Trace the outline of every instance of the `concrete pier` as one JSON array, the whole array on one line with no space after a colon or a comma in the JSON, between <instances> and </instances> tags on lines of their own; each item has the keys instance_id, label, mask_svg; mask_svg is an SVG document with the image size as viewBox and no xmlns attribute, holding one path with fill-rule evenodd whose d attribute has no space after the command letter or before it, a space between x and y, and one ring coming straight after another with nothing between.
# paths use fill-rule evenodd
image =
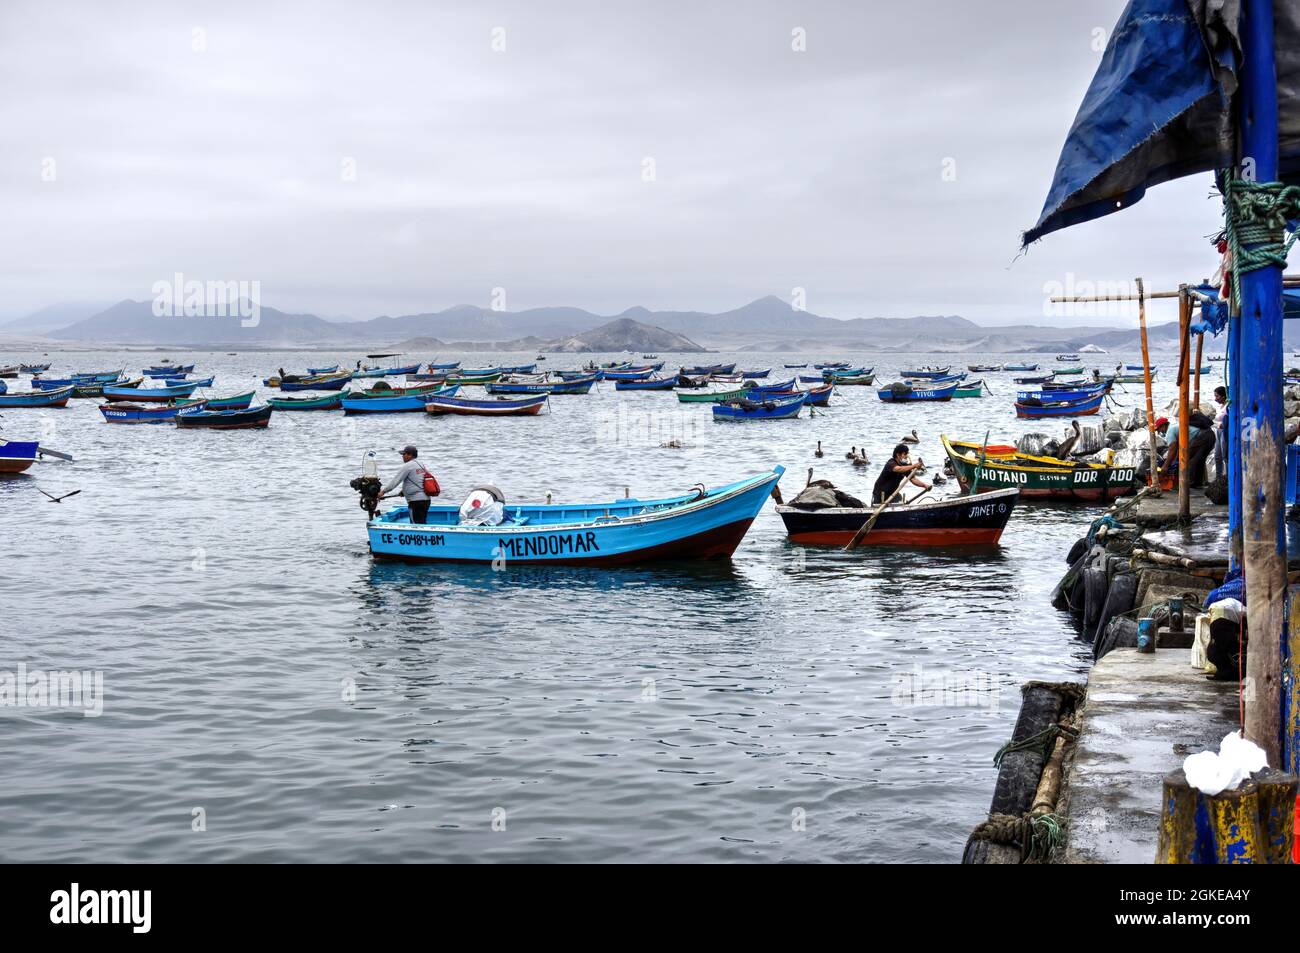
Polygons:
<instances>
[{"instance_id":1,"label":"concrete pier","mask_svg":"<svg viewBox=\"0 0 1300 953\"><path fill-rule=\"evenodd\" d=\"M1058 811L1068 817L1067 847L1054 860L1059 863L1154 863L1161 807L1163 775L1181 766L1185 756L1207 749L1217 750L1223 736L1240 725L1236 681L1213 682L1191 667L1189 649L1163 649L1147 655L1125 647L1106 654L1090 671L1081 727Z\"/></svg>"}]
</instances>

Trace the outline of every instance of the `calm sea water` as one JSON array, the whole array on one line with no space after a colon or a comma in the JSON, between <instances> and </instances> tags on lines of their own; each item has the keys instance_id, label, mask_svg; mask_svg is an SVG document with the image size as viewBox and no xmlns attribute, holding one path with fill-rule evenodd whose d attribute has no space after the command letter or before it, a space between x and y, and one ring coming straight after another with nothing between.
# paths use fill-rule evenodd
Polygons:
<instances>
[{"instance_id":1,"label":"calm sea water","mask_svg":"<svg viewBox=\"0 0 1300 953\"><path fill-rule=\"evenodd\" d=\"M554 397L547 416L489 421L404 414L346 419L339 413L276 414L268 431L190 432L167 426L106 426L91 399L54 410L5 410L0 424L9 439L38 438L77 457L0 481L0 537L4 542L0 669L102 671L103 713L0 707L0 859L7 861L952 861L988 806L995 774L990 760L1013 726L1023 680L1080 678L1090 653L1048 601L1069 545L1096 508L1022 506L995 552L864 551L853 555L789 545L770 506L759 517L731 563L606 571L387 565L371 561L352 479L366 449L382 450L385 478L400 461L389 448L415 443L453 501L481 481L500 485L512 499L579 500L672 494L786 465L786 498L803 486L807 469L864 498L892 445L915 427L925 461L942 464L938 435L997 439L1062 428L1015 420L1011 374L988 374L993 396L935 405L884 405L871 388L843 388L826 412L789 422L714 424L708 405L679 405L671 393L616 393L608 382L586 397ZM247 391L276 369L355 361L356 354L172 354L217 377L214 396ZM51 353L55 372L141 367L159 354ZM845 354L842 358L876 365L883 381L904 365L955 361L951 356ZM440 355L472 365L531 362L533 355ZM761 368L822 355L719 356ZM874 465L855 470L843 454L865 444ZM552 355L543 367L576 367L591 357ZM39 490L81 493L54 505ZM961 363L1007 357L965 354ZM1136 406L1138 387L1117 399Z\"/></svg>"}]
</instances>

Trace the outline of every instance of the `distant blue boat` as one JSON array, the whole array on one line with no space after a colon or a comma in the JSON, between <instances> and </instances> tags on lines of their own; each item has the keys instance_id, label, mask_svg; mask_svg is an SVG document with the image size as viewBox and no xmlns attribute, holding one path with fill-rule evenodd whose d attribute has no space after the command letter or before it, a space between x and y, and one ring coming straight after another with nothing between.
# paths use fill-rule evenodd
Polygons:
<instances>
[{"instance_id":1,"label":"distant blue boat","mask_svg":"<svg viewBox=\"0 0 1300 953\"><path fill-rule=\"evenodd\" d=\"M1093 415L1097 413L1106 396L1104 392L1091 397L1075 400L1017 400L1014 405L1017 417L1031 419L1055 417L1069 417Z\"/></svg>"},{"instance_id":2,"label":"distant blue boat","mask_svg":"<svg viewBox=\"0 0 1300 953\"><path fill-rule=\"evenodd\" d=\"M16 393L12 392L0 393L0 408L41 407L64 407L72 396L74 387L70 385L59 389L30 391L25 393L20 392Z\"/></svg>"},{"instance_id":3,"label":"distant blue boat","mask_svg":"<svg viewBox=\"0 0 1300 953\"><path fill-rule=\"evenodd\" d=\"M174 404L146 405L124 401L101 404L98 408L107 424L150 424L174 422L177 415L184 407ZM185 406L196 410L204 409L205 402L200 401Z\"/></svg>"},{"instance_id":4,"label":"distant blue boat","mask_svg":"<svg viewBox=\"0 0 1300 953\"><path fill-rule=\"evenodd\" d=\"M904 370L900 372L899 376L904 378L925 379L938 379L951 377L951 366L941 368L927 368L919 370Z\"/></svg>"},{"instance_id":5,"label":"distant blue boat","mask_svg":"<svg viewBox=\"0 0 1300 953\"><path fill-rule=\"evenodd\" d=\"M1014 382L1021 385L1040 384L1045 384L1053 380L1054 375L1050 373L1049 374L1027 377L1022 377L1014 378Z\"/></svg>"},{"instance_id":6,"label":"distant blue boat","mask_svg":"<svg viewBox=\"0 0 1300 953\"><path fill-rule=\"evenodd\" d=\"M1008 363L1003 366L1003 370L1015 372L1031 372L1039 370L1039 363L1024 363L1020 364Z\"/></svg>"},{"instance_id":7,"label":"distant blue boat","mask_svg":"<svg viewBox=\"0 0 1300 953\"><path fill-rule=\"evenodd\" d=\"M102 396L110 401L120 400L133 403L146 402L168 402L190 397L197 388L193 383L184 385L155 388L104 386Z\"/></svg>"},{"instance_id":8,"label":"distant blue boat","mask_svg":"<svg viewBox=\"0 0 1300 953\"><path fill-rule=\"evenodd\" d=\"M501 369L502 373L511 374L530 374L535 372L537 366L534 362L533 364L514 366L503 366Z\"/></svg>"},{"instance_id":9,"label":"distant blue boat","mask_svg":"<svg viewBox=\"0 0 1300 953\"><path fill-rule=\"evenodd\" d=\"M769 377L771 368L758 371L742 371L741 374L742 378L747 379L761 379Z\"/></svg>"},{"instance_id":10,"label":"distant blue boat","mask_svg":"<svg viewBox=\"0 0 1300 953\"><path fill-rule=\"evenodd\" d=\"M1056 389L1022 390L1017 393L1017 399L1023 401L1027 400L1050 401L1064 401L1088 399L1106 391L1108 386L1104 384L1072 389Z\"/></svg>"},{"instance_id":11,"label":"distant blue boat","mask_svg":"<svg viewBox=\"0 0 1300 953\"><path fill-rule=\"evenodd\" d=\"M193 381L189 381L183 378L164 378L164 384L168 386L178 386L191 385L196 388L204 388L212 386L215 379L214 375L207 378Z\"/></svg>"},{"instance_id":12,"label":"distant blue boat","mask_svg":"<svg viewBox=\"0 0 1300 953\"><path fill-rule=\"evenodd\" d=\"M663 390L671 390L676 386L677 380L676 376L660 378L647 378L643 380L619 380L615 382L615 390L619 391L636 390L650 391Z\"/></svg>"},{"instance_id":13,"label":"distant blue boat","mask_svg":"<svg viewBox=\"0 0 1300 953\"><path fill-rule=\"evenodd\" d=\"M753 386L750 390L750 394L768 394L768 395L790 391L794 389L796 382L794 377L786 380L774 383Z\"/></svg>"},{"instance_id":14,"label":"distant blue boat","mask_svg":"<svg viewBox=\"0 0 1300 953\"><path fill-rule=\"evenodd\" d=\"M457 504L435 504L429 508L426 524L411 524L409 509L402 506L376 517L366 524L371 554L375 559L489 564L509 570L512 565L620 566L665 560L730 559L785 470L778 465L771 472L713 489L653 500L623 499L590 503L503 505L504 522L493 526L463 523Z\"/></svg>"},{"instance_id":15,"label":"distant blue boat","mask_svg":"<svg viewBox=\"0 0 1300 953\"><path fill-rule=\"evenodd\" d=\"M327 367L308 368L308 374L313 375L330 374L338 372L340 368L338 364Z\"/></svg>"},{"instance_id":16,"label":"distant blue boat","mask_svg":"<svg viewBox=\"0 0 1300 953\"><path fill-rule=\"evenodd\" d=\"M445 363L430 363L427 365L430 371L449 370L459 369L460 365L460 361L455 362Z\"/></svg>"},{"instance_id":17,"label":"distant blue boat","mask_svg":"<svg viewBox=\"0 0 1300 953\"><path fill-rule=\"evenodd\" d=\"M904 383L897 383L889 385L878 390L879 399L886 402L947 401L952 399L958 385L955 380L938 386L911 385Z\"/></svg>"},{"instance_id":18,"label":"distant blue boat","mask_svg":"<svg viewBox=\"0 0 1300 953\"><path fill-rule=\"evenodd\" d=\"M812 406L827 406L835 388L834 383L828 383L821 386L810 388L804 392L805 396L805 405Z\"/></svg>"},{"instance_id":19,"label":"distant blue boat","mask_svg":"<svg viewBox=\"0 0 1300 953\"><path fill-rule=\"evenodd\" d=\"M656 372L650 367L639 368L626 370L605 370L604 375L605 379L616 381L643 380L648 379Z\"/></svg>"},{"instance_id":20,"label":"distant blue boat","mask_svg":"<svg viewBox=\"0 0 1300 953\"><path fill-rule=\"evenodd\" d=\"M164 364L146 368L142 371L146 376L174 374L187 374L194 371L195 365L184 365Z\"/></svg>"},{"instance_id":21,"label":"distant blue boat","mask_svg":"<svg viewBox=\"0 0 1300 953\"><path fill-rule=\"evenodd\" d=\"M790 396L742 397L724 403L712 404L712 411L715 420L735 421L792 419L798 417L805 401L806 393L800 391Z\"/></svg>"}]
</instances>

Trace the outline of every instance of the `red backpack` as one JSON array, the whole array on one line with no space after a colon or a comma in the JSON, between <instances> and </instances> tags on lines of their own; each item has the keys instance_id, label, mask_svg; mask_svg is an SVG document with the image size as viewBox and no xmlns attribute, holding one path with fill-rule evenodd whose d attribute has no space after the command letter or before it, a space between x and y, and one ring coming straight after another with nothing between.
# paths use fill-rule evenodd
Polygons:
<instances>
[{"instance_id":1,"label":"red backpack","mask_svg":"<svg viewBox=\"0 0 1300 953\"><path fill-rule=\"evenodd\" d=\"M420 467L424 474L422 484L423 491L430 497L435 497L440 495L441 489L436 477L421 463Z\"/></svg>"}]
</instances>

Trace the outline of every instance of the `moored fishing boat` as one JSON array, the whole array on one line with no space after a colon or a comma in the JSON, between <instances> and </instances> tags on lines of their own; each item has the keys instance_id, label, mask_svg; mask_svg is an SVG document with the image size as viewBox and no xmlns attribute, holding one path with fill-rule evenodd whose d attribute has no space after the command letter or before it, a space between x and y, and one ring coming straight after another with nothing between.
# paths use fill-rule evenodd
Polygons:
<instances>
[{"instance_id":1,"label":"moored fishing boat","mask_svg":"<svg viewBox=\"0 0 1300 953\"><path fill-rule=\"evenodd\" d=\"M748 387L737 389L732 389L724 391L704 391L689 393L677 392L677 399L681 402L708 403L719 403L745 396L753 388Z\"/></svg>"},{"instance_id":2,"label":"moored fishing boat","mask_svg":"<svg viewBox=\"0 0 1300 953\"><path fill-rule=\"evenodd\" d=\"M605 379L616 381L643 380L648 379L655 373L655 369L651 367L643 367L623 370L607 370L604 374Z\"/></svg>"},{"instance_id":3,"label":"moored fishing boat","mask_svg":"<svg viewBox=\"0 0 1300 953\"><path fill-rule=\"evenodd\" d=\"M690 377L699 376L708 376L716 374L730 374L734 372L737 365L734 362L729 364L722 364L706 366L682 367L680 373Z\"/></svg>"},{"instance_id":4,"label":"moored fishing boat","mask_svg":"<svg viewBox=\"0 0 1300 953\"><path fill-rule=\"evenodd\" d=\"M51 363L44 363L42 364L20 364L19 366L21 373L38 374L49 370L52 365Z\"/></svg>"},{"instance_id":5,"label":"moored fishing boat","mask_svg":"<svg viewBox=\"0 0 1300 953\"><path fill-rule=\"evenodd\" d=\"M771 368L760 370L742 371L741 374L742 379L761 379L766 378L770 375Z\"/></svg>"},{"instance_id":6,"label":"moored fishing boat","mask_svg":"<svg viewBox=\"0 0 1300 953\"><path fill-rule=\"evenodd\" d=\"M1064 367L1056 369L1053 373L1056 375L1065 375L1080 374L1084 372L1084 367L1080 365L1078 366Z\"/></svg>"},{"instance_id":7,"label":"moored fishing boat","mask_svg":"<svg viewBox=\"0 0 1300 953\"><path fill-rule=\"evenodd\" d=\"M727 402L714 404L711 409L715 420L732 421L770 420L794 419L800 415L805 399L805 393L800 391L788 396L743 396Z\"/></svg>"},{"instance_id":8,"label":"moored fishing boat","mask_svg":"<svg viewBox=\"0 0 1300 953\"><path fill-rule=\"evenodd\" d=\"M146 388L142 387L130 387L104 386L101 396L110 401L119 399L133 403L146 402L169 402L190 397L197 388L193 383L184 385Z\"/></svg>"},{"instance_id":9,"label":"moored fishing boat","mask_svg":"<svg viewBox=\"0 0 1300 953\"><path fill-rule=\"evenodd\" d=\"M1015 383L1022 385L1043 384L1047 383L1053 380L1053 374L1048 374L1025 377L1018 377L1013 379Z\"/></svg>"},{"instance_id":10,"label":"moored fishing boat","mask_svg":"<svg viewBox=\"0 0 1300 953\"><path fill-rule=\"evenodd\" d=\"M204 409L184 408L175 417L176 425L183 429L218 429L222 430L245 429L259 429L268 427L274 408L268 404L241 410L227 410L213 411Z\"/></svg>"},{"instance_id":11,"label":"moored fishing boat","mask_svg":"<svg viewBox=\"0 0 1300 953\"><path fill-rule=\"evenodd\" d=\"M338 373L341 367L337 364L328 367L308 368L308 374L314 376Z\"/></svg>"},{"instance_id":12,"label":"moored fishing boat","mask_svg":"<svg viewBox=\"0 0 1300 953\"><path fill-rule=\"evenodd\" d=\"M435 395L425 402L424 410L430 414L440 414L482 416L537 416L548 402L548 395L541 395L517 397L466 398L449 395Z\"/></svg>"},{"instance_id":13,"label":"moored fishing boat","mask_svg":"<svg viewBox=\"0 0 1300 953\"><path fill-rule=\"evenodd\" d=\"M803 363L795 363L797 364L787 363L783 364L784 369L802 369L808 367L807 361Z\"/></svg>"},{"instance_id":14,"label":"moored fishing boat","mask_svg":"<svg viewBox=\"0 0 1300 953\"><path fill-rule=\"evenodd\" d=\"M488 384L496 381L501 377L501 373L489 374L485 375L479 374L469 374L462 372L448 374L446 380L448 384L466 385L467 386Z\"/></svg>"},{"instance_id":15,"label":"moored fishing boat","mask_svg":"<svg viewBox=\"0 0 1300 953\"><path fill-rule=\"evenodd\" d=\"M291 398L285 397L273 397L268 399L268 404L278 411L297 411L336 410L342 407L343 395L340 391L316 397Z\"/></svg>"},{"instance_id":16,"label":"moored fishing boat","mask_svg":"<svg viewBox=\"0 0 1300 953\"><path fill-rule=\"evenodd\" d=\"M0 475L23 473L37 461L39 450L39 441L8 441L0 438Z\"/></svg>"},{"instance_id":17,"label":"moored fishing boat","mask_svg":"<svg viewBox=\"0 0 1300 953\"><path fill-rule=\"evenodd\" d=\"M169 423L174 421L179 412L186 409L203 410L207 402L202 400L171 404L144 404L128 402L112 402L99 405L99 409L106 423L115 424L140 424Z\"/></svg>"},{"instance_id":18,"label":"moored fishing boat","mask_svg":"<svg viewBox=\"0 0 1300 953\"><path fill-rule=\"evenodd\" d=\"M430 363L427 365L428 369L432 372L443 370L453 370L459 368L461 362L457 361L456 362L440 363Z\"/></svg>"},{"instance_id":19,"label":"moored fishing boat","mask_svg":"<svg viewBox=\"0 0 1300 953\"><path fill-rule=\"evenodd\" d=\"M496 525L474 524L463 519L456 504L431 504L425 524L411 524L409 509L403 505L369 520L367 527L371 553L376 559L488 564L508 569L512 564L614 566L665 560L730 558L785 470L778 465L770 472L710 490L702 488L679 496L650 500L628 499L576 504L501 504L502 522Z\"/></svg>"},{"instance_id":20,"label":"moored fishing boat","mask_svg":"<svg viewBox=\"0 0 1300 953\"><path fill-rule=\"evenodd\" d=\"M1039 363L1008 363L1003 365L1003 370L1011 372L1033 372L1039 369Z\"/></svg>"},{"instance_id":21,"label":"moored fishing boat","mask_svg":"<svg viewBox=\"0 0 1300 953\"><path fill-rule=\"evenodd\" d=\"M958 385L955 380L938 386L930 386L914 385L903 382L892 383L878 390L879 399L886 402L910 402L947 401L952 399Z\"/></svg>"},{"instance_id":22,"label":"moored fishing boat","mask_svg":"<svg viewBox=\"0 0 1300 953\"><path fill-rule=\"evenodd\" d=\"M804 391L805 397L804 405L813 406L828 406L830 398L835 390L835 384L828 383L823 385L811 387Z\"/></svg>"},{"instance_id":23,"label":"moored fishing boat","mask_svg":"<svg viewBox=\"0 0 1300 953\"><path fill-rule=\"evenodd\" d=\"M144 368L143 373L147 376L151 376L155 374L185 374L193 372L196 365L192 364L188 365L181 365L175 364L169 361L165 361L157 365L150 367Z\"/></svg>"},{"instance_id":24,"label":"moored fishing boat","mask_svg":"<svg viewBox=\"0 0 1300 953\"><path fill-rule=\"evenodd\" d=\"M1023 454L1008 446L984 448L982 444L952 440L941 434L941 441L963 490L968 489L978 481L978 487L1017 487L1025 499L1034 499L1100 501L1133 494L1138 486L1135 467L1083 462ZM1113 453L1107 459L1113 461Z\"/></svg>"},{"instance_id":25,"label":"moored fishing boat","mask_svg":"<svg viewBox=\"0 0 1300 953\"><path fill-rule=\"evenodd\" d=\"M72 396L74 387L69 385L64 387L50 390L37 390L26 392L6 392L0 393L0 408L53 407L65 407Z\"/></svg>"},{"instance_id":26,"label":"moored fishing boat","mask_svg":"<svg viewBox=\"0 0 1300 953\"><path fill-rule=\"evenodd\" d=\"M945 378L951 376L951 366L940 367L925 367L918 370L904 370L899 372L899 376L904 378L927 379Z\"/></svg>"},{"instance_id":27,"label":"moored fishing boat","mask_svg":"<svg viewBox=\"0 0 1300 953\"><path fill-rule=\"evenodd\" d=\"M20 369L18 365L13 365L11 366L0 367L0 378L7 378L11 379L19 377Z\"/></svg>"},{"instance_id":28,"label":"moored fishing boat","mask_svg":"<svg viewBox=\"0 0 1300 953\"><path fill-rule=\"evenodd\" d=\"M168 377L163 379L165 386L182 386L188 384L196 388L204 388L212 386L215 379L214 375L204 379L194 380L188 380L184 378L174 378Z\"/></svg>"},{"instance_id":29,"label":"moored fishing boat","mask_svg":"<svg viewBox=\"0 0 1300 953\"><path fill-rule=\"evenodd\" d=\"M413 412L422 412L428 400L436 396L454 396L459 390L458 384L447 387L430 390L419 390L414 393L400 394L393 396L364 396L348 393L342 395L342 408L347 415Z\"/></svg>"},{"instance_id":30,"label":"moored fishing boat","mask_svg":"<svg viewBox=\"0 0 1300 953\"><path fill-rule=\"evenodd\" d=\"M841 500L837 491L814 485L787 504L776 506L791 542L810 545L847 546L879 508L879 515L868 533L858 539L857 546L931 547L992 545L997 544L1018 500L1019 489L1003 488L971 495L913 503L903 501L883 507L830 505L825 503L860 502L852 499Z\"/></svg>"},{"instance_id":31,"label":"moored fishing boat","mask_svg":"<svg viewBox=\"0 0 1300 953\"><path fill-rule=\"evenodd\" d=\"M1079 355L1076 353L1071 353L1069 354L1060 354L1056 355L1055 360L1062 363L1073 363L1079 361Z\"/></svg>"},{"instance_id":32,"label":"moored fishing boat","mask_svg":"<svg viewBox=\"0 0 1300 953\"><path fill-rule=\"evenodd\" d=\"M968 366L968 371L975 373L988 373L1002 371L1004 366L1000 364L974 364Z\"/></svg>"},{"instance_id":33,"label":"moored fishing boat","mask_svg":"<svg viewBox=\"0 0 1300 953\"><path fill-rule=\"evenodd\" d=\"M124 378L108 383L96 382L80 384L73 384L73 398L98 398L103 396L103 390L105 386L112 386L122 388L134 388L143 383L144 377L138 377L131 379Z\"/></svg>"},{"instance_id":34,"label":"moored fishing boat","mask_svg":"<svg viewBox=\"0 0 1300 953\"><path fill-rule=\"evenodd\" d=\"M959 383L954 393L954 398L979 398L983 396L983 390L985 382L981 378L974 381L966 383Z\"/></svg>"},{"instance_id":35,"label":"moored fishing boat","mask_svg":"<svg viewBox=\"0 0 1300 953\"><path fill-rule=\"evenodd\" d=\"M311 390L341 390L351 382L353 375L349 372L342 372L337 374L309 376L302 377L291 375L281 378L271 378L263 382L268 386L276 387L284 392L291 392Z\"/></svg>"},{"instance_id":36,"label":"moored fishing boat","mask_svg":"<svg viewBox=\"0 0 1300 953\"><path fill-rule=\"evenodd\" d=\"M677 386L678 379L674 376L658 378L651 377L641 380L619 380L615 382L615 390L620 391L634 390L649 391L670 390Z\"/></svg>"},{"instance_id":37,"label":"moored fishing boat","mask_svg":"<svg viewBox=\"0 0 1300 953\"><path fill-rule=\"evenodd\" d=\"M250 406L255 395L255 390L240 394L221 398L208 398L205 402L208 410L246 409Z\"/></svg>"},{"instance_id":38,"label":"moored fishing boat","mask_svg":"<svg viewBox=\"0 0 1300 953\"><path fill-rule=\"evenodd\" d=\"M1036 400L1040 402L1045 401L1076 401L1090 398L1108 391L1108 384L1099 384L1067 389L1057 389L1021 390L1017 392L1017 399L1023 401Z\"/></svg>"},{"instance_id":39,"label":"moored fishing boat","mask_svg":"<svg viewBox=\"0 0 1300 953\"><path fill-rule=\"evenodd\" d=\"M828 380L832 383L838 385L853 385L868 386L874 384L875 378L874 373L860 375L851 375L837 374L823 380Z\"/></svg>"},{"instance_id":40,"label":"moored fishing boat","mask_svg":"<svg viewBox=\"0 0 1300 953\"><path fill-rule=\"evenodd\" d=\"M1094 395L1073 400L1043 399L1017 399L1015 405L1016 417L1030 419L1057 417L1069 417L1094 415L1098 412L1107 395L1103 392Z\"/></svg>"},{"instance_id":41,"label":"moored fishing boat","mask_svg":"<svg viewBox=\"0 0 1300 953\"><path fill-rule=\"evenodd\" d=\"M1145 383L1146 377L1144 374L1129 374L1117 375L1113 377L1114 382L1124 384L1138 384ZM1152 369L1150 373L1150 379L1154 382L1157 377L1157 373L1156 369Z\"/></svg>"}]
</instances>

